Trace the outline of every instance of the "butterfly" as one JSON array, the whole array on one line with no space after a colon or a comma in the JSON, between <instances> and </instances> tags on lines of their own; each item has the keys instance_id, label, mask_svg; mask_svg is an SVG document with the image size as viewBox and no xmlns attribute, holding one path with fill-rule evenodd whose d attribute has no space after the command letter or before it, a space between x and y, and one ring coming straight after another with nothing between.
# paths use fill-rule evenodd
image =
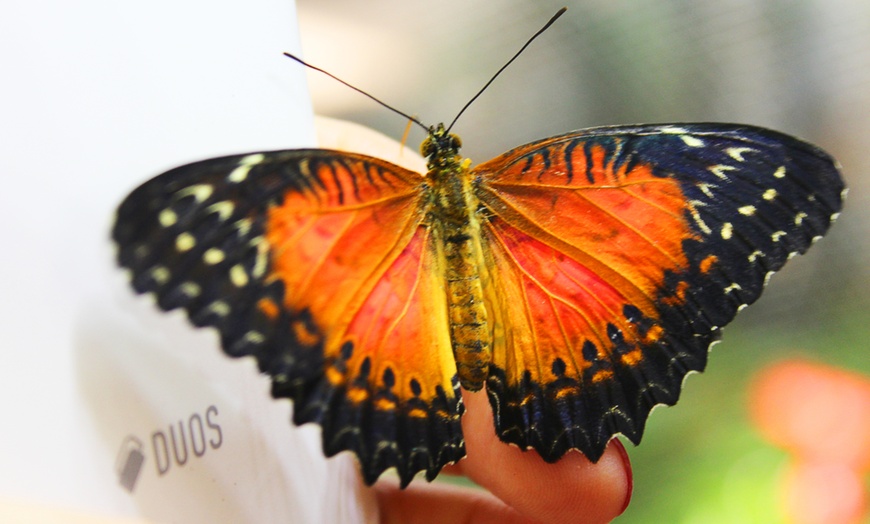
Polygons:
<instances>
[{"instance_id":1,"label":"butterfly","mask_svg":"<svg viewBox=\"0 0 870 524\"><path fill-rule=\"evenodd\" d=\"M705 368L708 349L737 311L758 298L770 275L824 234L841 208L845 187L834 159L817 147L775 131L738 124L702 123L598 127L525 144L474 168L459 155L460 139L440 125L430 129L421 149L429 170L423 175L374 157L323 149L268 151L205 160L169 170L136 188L120 205L112 233L120 265L130 270L135 291L154 294L161 310L185 309L193 325L217 328L223 350L232 357L253 356L272 381L272 396L292 399L294 423L319 423L327 457L348 449L357 455L365 483L372 484L387 468L396 468L403 487L420 471L431 481L445 465L465 456L460 389L488 391L498 438L555 461L574 448L596 462L614 434L639 444L650 409L657 404L675 405L685 374Z\"/></svg>"}]
</instances>

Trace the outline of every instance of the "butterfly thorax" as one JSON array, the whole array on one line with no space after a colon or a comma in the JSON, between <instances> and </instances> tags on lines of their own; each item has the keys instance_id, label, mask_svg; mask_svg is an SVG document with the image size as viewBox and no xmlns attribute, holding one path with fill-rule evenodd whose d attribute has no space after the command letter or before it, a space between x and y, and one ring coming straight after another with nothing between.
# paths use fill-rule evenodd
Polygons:
<instances>
[{"instance_id":1,"label":"butterfly thorax","mask_svg":"<svg viewBox=\"0 0 870 524\"><path fill-rule=\"evenodd\" d=\"M427 157L431 199L428 224L435 238L434 244L440 250L438 257L445 269L448 312L450 336L460 382L463 388L472 391L481 389L491 361L491 331L487 321L487 312L484 301L480 270L483 259L480 237L480 227L477 211L479 204L472 187L472 178L468 168L470 162L459 155L458 150L461 144L457 136L449 134L440 126L430 129L429 137L421 144L421 152Z\"/></svg>"}]
</instances>

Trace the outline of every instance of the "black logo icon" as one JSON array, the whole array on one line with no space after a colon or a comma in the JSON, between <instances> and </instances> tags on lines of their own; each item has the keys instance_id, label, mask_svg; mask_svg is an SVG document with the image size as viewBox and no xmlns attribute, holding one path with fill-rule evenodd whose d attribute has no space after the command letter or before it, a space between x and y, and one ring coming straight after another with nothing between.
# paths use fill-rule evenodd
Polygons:
<instances>
[{"instance_id":1,"label":"black logo icon","mask_svg":"<svg viewBox=\"0 0 870 524\"><path fill-rule=\"evenodd\" d=\"M128 435L123 441L116 462L116 471L118 475L119 482L123 488L132 493L142 468L145 457L143 451L143 444L138 438L132 435Z\"/></svg>"}]
</instances>

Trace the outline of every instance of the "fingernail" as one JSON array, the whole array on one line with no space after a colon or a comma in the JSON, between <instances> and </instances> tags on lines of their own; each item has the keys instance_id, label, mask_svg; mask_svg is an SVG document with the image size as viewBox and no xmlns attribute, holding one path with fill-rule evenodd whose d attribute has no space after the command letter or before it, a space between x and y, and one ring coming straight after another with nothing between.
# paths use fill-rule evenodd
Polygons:
<instances>
[{"instance_id":1,"label":"fingernail","mask_svg":"<svg viewBox=\"0 0 870 524\"><path fill-rule=\"evenodd\" d=\"M620 513L621 515L628 507L632 498L633 488L633 476L631 464L629 456L622 442L618 438L612 439L615 449L617 449L622 460L623 467L626 475L627 485L627 491L624 503Z\"/></svg>"}]
</instances>

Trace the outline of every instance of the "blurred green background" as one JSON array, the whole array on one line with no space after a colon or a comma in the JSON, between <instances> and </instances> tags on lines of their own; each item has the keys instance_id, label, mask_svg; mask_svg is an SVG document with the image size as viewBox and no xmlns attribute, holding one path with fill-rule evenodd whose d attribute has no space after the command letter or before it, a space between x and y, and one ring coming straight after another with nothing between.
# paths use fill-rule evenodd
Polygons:
<instances>
[{"instance_id":1,"label":"blurred green background","mask_svg":"<svg viewBox=\"0 0 870 524\"><path fill-rule=\"evenodd\" d=\"M771 127L816 143L840 159L850 191L844 214L826 238L775 276L764 297L726 329L723 343L714 347L706 373L688 378L679 405L653 411L641 447L628 447L635 471L634 501L618 522L669 522L694 523L781 522L777 486L788 456L762 439L748 419L747 385L764 366L783 359L802 357L870 375L870 240L868 191L870 167L870 3L865 0L765 1L712 0L632 1L570 1L568 13L541 38L467 111L455 129L465 144L463 152L478 163L520 144L575 129L605 124L695 121L732 121ZM505 0L475 3L452 0L433 2L329 0L297 0L304 57L430 124L449 120L476 91L564 2ZM398 139L407 122L329 79L309 77L317 112L366 124ZM423 137L411 134L413 144Z\"/></svg>"}]
</instances>

